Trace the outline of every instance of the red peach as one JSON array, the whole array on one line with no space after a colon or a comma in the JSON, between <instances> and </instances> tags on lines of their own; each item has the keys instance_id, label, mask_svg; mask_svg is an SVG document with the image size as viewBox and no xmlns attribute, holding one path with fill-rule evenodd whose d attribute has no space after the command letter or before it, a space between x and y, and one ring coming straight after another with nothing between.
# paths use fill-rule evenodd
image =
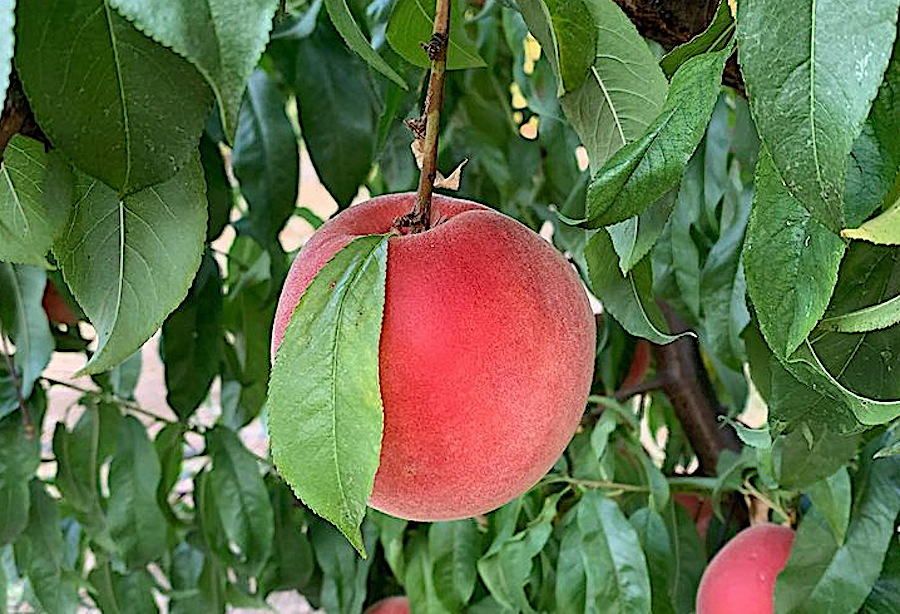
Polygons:
<instances>
[{"instance_id":1,"label":"red peach","mask_svg":"<svg viewBox=\"0 0 900 614\"><path fill-rule=\"evenodd\" d=\"M380 462L369 504L380 511L409 520L434 521L469 517L495 509L531 488L554 464L579 425L591 383L594 358L595 323L583 285L572 266L547 242L517 221L474 202L435 195L429 231L395 236L389 240L384 314L379 350L380 389L384 408L384 433ZM273 328L272 353L276 351L297 301L320 268L338 251L358 235L389 232L397 217L412 210L414 193L383 196L351 207L321 227L303 248L291 268L282 291Z\"/></svg>"},{"instance_id":2,"label":"red peach","mask_svg":"<svg viewBox=\"0 0 900 614\"><path fill-rule=\"evenodd\" d=\"M72 327L76 322L76 317L70 306L66 302L56 289L52 281L48 280L47 281L42 299L42 306L50 322L54 324L65 324Z\"/></svg>"},{"instance_id":3,"label":"red peach","mask_svg":"<svg viewBox=\"0 0 900 614\"><path fill-rule=\"evenodd\" d=\"M630 364L629 370L622 382L620 389L626 389L635 386L643 381L649 369L651 356L650 345L648 341L644 339L638 339L635 345L634 355Z\"/></svg>"},{"instance_id":4,"label":"red peach","mask_svg":"<svg viewBox=\"0 0 900 614\"><path fill-rule=\"evenodd\" d=\"M696 597L696 614L732 614L737 613L772 614L774 610L774 589L776 577L785 566L790 555L795 535L793 529L773 524L761 524L742 531L725 545L716 555L704 571Z\"/></svg>"},{"instance_id":5,"label":"red peach","mask_svg":"<svg viewBox=\"0 0 900 614\"><path fill-rule=\"evenodd\" d=\"M674 495L675 502L683 506L689 513L694 520L699 535L701 540L705 540L709 524L713 515L713 508L711 500L707 498L702 498L693 494L683 493L679 493Z\"/></svg>"},{"instance_id":6,"label":"red peach","mask_svg":"<svg viewBox=\"0 0 900 614\"><path fill-rule=\"evenodd\" d=\"M363 614L410 614L410 608L409 599L404 596L396 596L383 599L368 607Z\"/></svg>"}]
</instances>

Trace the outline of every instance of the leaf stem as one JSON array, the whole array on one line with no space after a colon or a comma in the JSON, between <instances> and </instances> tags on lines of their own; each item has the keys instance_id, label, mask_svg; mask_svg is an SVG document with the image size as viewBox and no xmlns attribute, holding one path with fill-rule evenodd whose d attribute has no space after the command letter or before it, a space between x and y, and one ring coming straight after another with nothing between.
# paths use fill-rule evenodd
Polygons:
<instances>
[{"instance_id":1,"label":"leaf stem","mask_svg":"<svg viewBox=\"0 0 900 614\"><path fill-rule=\"evenodd\" d=\"M440 112L443 100L443 91L447 50L449 39L449 24L450 0L436 0L436 7L433 33L431 39L422 45L432 62L425 107L425 133L423 147L423 162L413 211L399 218L397 227L406 228L410 232L421 232L430 228L431 205L435 178L440 122Z\"/></svg>"}]
</instances>

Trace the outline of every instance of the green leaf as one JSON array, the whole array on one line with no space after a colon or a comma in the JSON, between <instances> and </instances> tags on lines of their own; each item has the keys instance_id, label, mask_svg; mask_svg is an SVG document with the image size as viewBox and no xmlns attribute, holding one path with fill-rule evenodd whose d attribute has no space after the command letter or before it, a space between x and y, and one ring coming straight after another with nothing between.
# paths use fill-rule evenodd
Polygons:
<instances>
[{"instance_id":1,"label":"green leaf","mask_svg":"<svg viewBox=\"0 0 900 614\"><path fill-rule=\"evenodd\" d=\"M590 240L585 249L591 288L609 313L632 335L645 338L655 343L665 344L675 340L682 335L671 335L664 332L665 327L663 316L653 301L652 294L652 273L647 256L634 267L624 278L618 266L618 261L609 235L606 230L599 230Z\"/></svg>"},{"instance_id":2,"label":"green leaf","mask_svg":"<svg viewBox=\"0 0 900 614\"><path fill-rule=\"evenodd\" d=\"M677 194L677 190L671 190L637 216L632 217L606 228L612 240L615 250L619 257L619 266L624 276L647 255L662 234L665 227L674 208Z\"/></svg>"},{"instance_id":3,"label":"green leaf","mask_svg":"<svg viewBox=\"0 0 900 614\"><path fill-rule=\"evenodd\" d=\"M45 257L56 237L65 225L72 200L74 178L70 167L61 154L54 152L46 153L42 143L20 135L14 135L7 145L0 170L0 260L49 267Z\"/></svg>"},{"instance_id":4,"label":"green leaf","mask_svg":"<svg viewBox=\"0 0 900 614\"><path fill-rule=\"evenodd\" d=\"M199 150L207 189L208 221L206 242L211 242L219 237L230 220L230 213L234 203L234 194L225 170L225 162L217 144L205 133L201 138Z\"/></svg>"},{"instance_id":5,"label":"green leaf","mask_svg":"<svg viewBox=\"0 0 900 614\"><path fill-rule=\"evenodd\" d=\"M859 333L883 329L900 323L900 294L883 302L837 316L823 318L817 326L822 330L850 333Z\"/></svg>"},{"instance_id":6,"label":"green leaf","mask_svg":"<svg viewBox=\"0 0 900 614\"><path fill-rule=\"evenodd\" d=\"M414 65L423 68L430 68L431 62L419 43L429 42L433 32L435 4L424 0L397 0L392 11L386 32L387 39L392 48L404 59ZM462 7L460 2L451 3L449 29L450 39L447 51L446 64L447 70L486 67L485 62L478 53L478 49L465 32Z\"/></svg>"},{"instance_id":7,"label":"green leaf","mask_svg":"<svg viewBox=\"0 0 900 614\"><path fill-rule=\"evenodd\" d=\"M113 571L109 562L104 562L93 569L88 575L88 580L97 591L95 600L101 611L105 614L154 614L159 611L154 600L153 591L155 587L153 576L145 569L136 570L124 575Z\"/></svg>"},{"instance_id":8,"label":"green leaf","mask_svg":"<svg viewBox=\"0 0 900 614\"><path fill-rule=\"evenodd\" d=\"M469 601L474 591L477 574L476 563L481 554L481 536L474 521L471 518L449 522L438 522L431 525L428 532L428 551L433 564L433 584L436 595L449 611L460 611Z\"/></svg>"},{"instance_id":9,"label":"green leaf","mask_svg":"<svg viewBox=\"0 0 900 614\"><path fill-rule=\"evenodd\" d=\"M28 578L37 601L43 610L52 614L74 612L77 601L76 587L71 568L64 558L65 547L60 524L59 511L55 500L49 495L41 482L36 479L29 483L30 506L28 512L28 522L27 527L14 544L16 566L21 573Z\"/></svg>"},{"instance_id":10,"label":"green leaf","mask_svg":"<svg viewBox=\"0 0 900 614\"><path fill-rule=\"evenodd\" d=\"M139 29L185 58L201 73L215 94L225 132L229 140L234 139L242 96L248 81L267 43L278 0L110 0L111 4L135 23Z\"/></svg>"},{"instance_id":11,"label":"green leaf","mask_svg":"<svg viewBox=\"0 0 900 614\"><path fill-rule=\"evenodd\" d=\"M55 484L68 505L73 508L77 519L87 526L103 530L105 523L104 513L100 505L99 472L100 464L99 451L101 420L98 406L87 407L70 433L63 422L57 422L53 437L53 453L57 461Z\"/></svg>"},{"instance_id":12,"label":"green leaf","mask_svg":"<svg viewBox=\"0 0 900 614\"><path fill-rule=\"evenodd\" d=\"M661 67L667 77L671 78L682 64L692 57L711 51L720 51L728 45L734 31L734 21L727 0L720 0L717 10L712 21L707 28L686 42L676 47L666 54L659 63Z\"/></svg>"},{"instance_id":13,"label":"green leaf","mask_svg":"<svg viewBox=\"0 0 900 614\"><path fill-rule=\"evenodd\" d=\"M190 417L204 399L219 369L222 358L224 332L222 318L223 303L221 278L218 265L208 249L204 254L200 268L184 301L171 313L163 324L160 342L160 352L165 368L166 402L183 421Z\"/></svg>"},{"instance_id":14,"label":"green leaf","mask_svg":"<svg viewBox=\"0 0 900 614\"><path fill-rule=\"evenodd\" d=\"M900 544L895 537L892 541L894 547L889 546L881 575L875 584L872 591L867 598L859 614L892 614L900 610Z\"/></svg>"},{"instance_id":15,"label":"green leaf","mask_svg":"<svg viewBox=\"0 0 900 614\"><path fill-rule=\"evenodd\" d=\"M671 580L675 573L675 566L676 562L672 552L669 534L662 516L655 510L646 507L639 509L632 514L629 520L637 535L642 550L645 554L650 583L652 611L655 614L677 614L672 601L672 591Z\"/></svg>"},{"instance_id":16,"label":"green leaf","mask_svg":"<svg viewBox=\"0 0 900 614\"><path fill-rule=\"evenodd\" d=\"M309 594L308 585L313 576L315 569L314 555L308 534L304 530L306 514L305 509L299 505L289 487L279 478L272 473L265 477L273 512L274 528L272 554L260 580L267 591L272 590L285 590L293 588L303 593Z\"/></svg>"},{"instance_id":17,"label":"green leaf","mask_svg":"<svg viewBox=\"0 0 900 614\"><path fill-rule=\"evenodd\" d=\"M170 614L220 614L225 612L225 582L224 571L209 555L185 541L178 544L173 553L170 577L173 593L169 608Z\"/></svg>"},{"instance_id":18,"label":"green leaf","mask_svg":"<svg viewBox=\"0 0 900 614\"><path fill-rule=\"evenodd\" d=\"M183 57L143 35L104 0L75 0L67 1L19 0L18 10L16 67L38 124L51 141L80 168L122 193L130 193L171 178L194 155L212 100L203 79Z\"/></svg>"},{"instance_id":19,"label":"green leaf","mask_svg":"<svg viewBox=\"0 0 900 614\"><path fill-rule=\"evenodd\" d=\"M142 362L142 355L140 350L138 350L123 362L108 372L109 381L109 385L112 389L114 395L122 399L132 400L134 397L134 391L141 374Z\"/></svg>"},{"instance_id":20,"label":"green leaf","mask_svg":"<svg viewBox=\"0 0 900 614\"><path fill-rule=\"evenodd\" d=\"M848 238L865 240L875 244L884 245L900 245L900 199L879 215L854 229L846 229L841 232L841 236Z\"/></svg>"},{"instance_id":21,"label":"green leaf","mask_svg":"<svg viewBox=\"0 0 900 614\"><path fill-rule=\"evenodd\" d=\"M338 34L327 20L321 18L313 34L295 43L297 49L292 54L295 63L282 69L296 96L302 136L317 175L341 209L349 205L368 175L373 160L380 104L375 93L369 71L359 58L344 46ZM341 122L334 122L333 117L341 117Z\"/></svg>"},{"instance_id":22,"label":"green leaf","mask_svg":"<svg viewBox=\"0 0 900 614\"><path fill-rule=\"evenodd\" d=\"M422 533L417 532L412 536L406 549L407 563L404 570L403 583L404 589L409 597L411 608L420 611L437 614L450 614L439 598L435 589L434 562L430 551L427 537Z\"/></svg>"},{"instance_id":23,"label":"green leaf","mask_svg":"<svg viewBox=\"0 0 900 614\"><path fill-rule=\"evenodd\" d=\"M121 549L125 564L131 569L136 569L161 556L166 549L166 522L156 501L156 492L160 479L160 464L155 450L142 424L132 416L126 416L121 423L118 448L110 463L109 478L108 522L113 539Z\"/></svg>"},{"instance_id":24,"label":"green leaf","mask_svg":"<svg viewBox=\"0 0 900 614\"><path fill-rule=\"evenodd\" d=\"M596 172L616 150L642 135L663 107L668 84L654 56L632 22L613 0L592 0L587 3L596 33L596 49L593 63L580 87L564 96L560 102L567 118L579 136L587 151L592 172ZM541 32L549 31L550 27L534 21L539 15L525 12L526 21L544 49L551 48L551 44Z\"/></svg>"},{"instance_id":25,"label":"green leaf","mask_svg":"<svg viewBox=\"0 0 900 614\"><path fill-rule=\"evenodd\" d=\"M404 544L404 537L408 522L382 513L375 510L369 509L368 518L380 528L379 541L383 551L384 557L394 576L399 578L404 576L405 561Z\"/></svg>"},{"instance_id":26,"label":"green leaf","mask_svg":"<svg viewBox=\"0 0 900 614\"><path fill-rule=\"evenodd\" d=\"M563 493L559 492L544 498L543 506L538 516L531 521L524 530L510 536L499 533L488 550L478 561L477 565L479 574L491 594L503 607L522 612L530 613L534 612L527 599L525 588L533 567L533 559L544 547L552 532L552 521L557 512L557 504Z\"/></svg>"},{"instance_id":27,"label":"green leaf","mask_svg":"<svg viewBox=\"0 0 900 614\"><path fill-rule=\"evenodd\" d=\"M852 502L850 477L846 467L843 466L833 474L812 484L806 489L806 493L814 507L828 523L836 540L837 545L843 544L849 522Z\"/></svg>"},{"instance_id":28,"label":"green leaf","mask_svg":"<svg viewBox=\"0 0 900 614\"><path fill-rule=\"evenodd\" d=\"M38 468L40 459L38 441L27 437L24 430L20 416L16 415L0 421L0 546L12 542L26 527L29 516L29 482Z\"/></svg>"},{"instance_id":29,"label":"green leaf","mask_svg":"<svg viewBox=\"0 0 900 614\"><path fill-rule=\"evenodd\" d=\"M721 75L730 50L704 54L686 61L672 79L665 105L654 121L650 124L641 137L618 150L594 176L587 195L587 226L594 228L620 222L641 212L675 186L680 179L686 165L703 137L721 87Z\"/></svg>"},{"instance_id":30,"label":"green leaf","mask_svg":"<svg viewBox=\"0 0 900 614\"><path fill-rule=\"evenodd\" d=\"M600 613L613 611L630 612L650 612L651 589L646 561L637 533L613 501L596 490L589 490L583 496L562 534L557 572L556 591L557 608L561 611Z\"/></svg>"},{"instance_id":31,"label":"green leaf","mask_svg":"<svg viewBox=\"0 0 900 614\"><path fill-rule=\"evenodd\" d=\"M184 453L184 426L176 423L169 423L156 436L153 443L159 460L161 477L156 492L156 497L158 505L163 512L171 521L174 516L168 502L168 495L180 477Z\"/></svg>"},{"instance_id":32,"label":"green leaf","mask_svg":"<svg viewBox=\"0 0 900 614\"><path fill-rule=\"evenodd\" d=\"M800 346L824 313L837 281L838 269L846 247L843 241L826 227L786 190L767 150L761 152L756 172L756 191L743 252L747 288L759 319L760 328L768 344L778 357L785 358Z\"/></svg>"},{"instance_id":33,"label":"green leaf","mask_svg":"<svg viewBox=\"0 0 900 614\"><path fill-rule=\"evenodd\" d=\"M900 106L900 37L894 42L894 52L868 116L853 146L848 163L844 202L844 209L847 226L851 228L858 226L883 205L893 190L900 165L900 116L895 112Z\"/></svg>"},{"instance_id":34,"label":"green leaf","mask_svg":"<svg viewBox=\"0 0 900 614\"><path fill-rule=\"evenodd\" d=\"M30 395L35 383L49 362L55 346L47 318L42 306L42 299L46 283L46 273L43 269L29 265L15 265L0 261L0 315L0 333L12 339L16 346L14 362L19 378L22 396L26 398Z\"/></svg>"},{"instance_id":35,"label":"green leaf","mask_svg":"<svg viewBox=\"0 0 900 614\"><path fill-rule=\"evenodd\" d=\"M670 593L676 612L690 612L694 608L696 592L707 561L704 547L700 540L693 517L680 505L671 500L662 515L669 533L671 555L674 560L674 570L670 580Z\"/></svg>"},{"instance_id":36,"label":"green leaf","mask_svg":"<svg viewBox=\"0 0 900 614\"><path fill-rule=\"evenodd\" d=\"M374 235L354 239L320 270L297 304L274 362L269 388L268 405L272 455L279 472L307 506L340 529L361 554L365 553L359 529L378 468L383 422L378 370L378 351L383 311L389 235Z\"/></svg>"},{"instance_id":37,"label":"green leaf","mask_svg":"<svg viewBox=\"0 0 900 614\"><path fill-rule=\"evenodd\" d=\"M863 603L879 576L887 549L895 534L894 527L900 508L900 491L895 487L900 479L900 458L886 458L873 460L872 456L882 443L883 437L870 442L860 457L860 467L854 480L855 497L852 514L845 541L839 546L833 538L828 522L814 509L807 513L800 524L790 558L784 570L779 574L775 588L776 614L831 611L856 612Z\"/></svg>"},{"instance_id":38,"label":"green leaf","mask_svg":"<svg viewBox=\"0 0 900 614\"><path fill-rule=\"evenodd\" d=\"M320 608L327 612L337 614L356 614L361 611L365 599L368 573L375 557L360 559L338 532L326 523L320 521L311 524L309 531L316 559L323 575L320 597ZM374 551L377 541L377 530L367 522L363 527L365 551Z\"/></svg>"},{"instance_id":39,"label":"green leaf","mask_svg":"<svg viewBox=\"0 0 900 614\"><path fill-rule=\"evenodd\" d=\"M744 444L756 449L765 449L771 447L772 443L772 439L768 424L762 427L757 429L747 427L739 422L732 422L731 425L740 439Z\"/></svg>"},{"instance_id":40,"label":"green leaf","mask_svg":"<svg viewBox=\"0 0 900 614\"><path fill-rule=\"evenodd\" d=\"M233 431L220 425L207 432L206 437L208 452L212 460L212 469L209 477L211 497L238 569L252 575L258 574L271 552L274 529L273 510L255 457L247 450Z\"/></svg>"},{"instance_id":41,"label":"green leaf","mask_svg":"<svg viewBox=\"0 0 900 614\"><path fill-rule=\"evenodd\" d=\"M557 77L557 96L561 96L580 87L593 63L598 35L589 3L579 0L517 0L526 22L541 45Z\"/></svg>"},{"instance_id":42,"label":"green leaf","mask_svg":"<svg viewBox=\"0 0 900 614\"><path fill-rule=\"evenodd\" d=\"M762 141L771 153L774 166L783 178L788 190L830 231L839 232L844 220L842 203L848 158L887 67L896 34L898 4L897 0L864 0L848 12L831 3L814 0L763 0L742 4L738 18L739 59L754 119ZM774 23L771 15L779 15Z\"/></svg>"},{"instance_id":43,"label":"green leaf","mask_svg":"<svg viewBox=\"0 0 900 614\"><path fill-rule=\"evenodd\" d=\"M374 50L357 23L352 14L346 0L325 0L325 7L332 22L346 44L369 64L403 89L408 91L408 87L400 75Z\"/></svg>"},{"instance_id":44,"label":"green leaf","mask_svg":"<svg viewBox=\"0 0 900 614\"><path fill-rule=\"evenodd\" d=\"M77 202L67 228L55 244L54 252L66 282L97 331L98 343L97 350L83 369L89 374L107 370L131 355L158 329L167 315L177 307L186 295L199 264L206 230L206 207L202 169L195 158L170 180L123 198L96 179L81 174L76 183Z\"/></svg>"},{"instance_id":45,"label":"green leaf","mask_svg":"<svg viewBox=\"0 0 900 614\"><path fill-rule=\"evenodd\" d=\"M263 70L258 68L250 78L242 107L233 152L234 173L240 184L241 191L249 206L249 213L238 225L239 230L244 230L266 247L277 240L277 236L295 209L299 185L299 154L297 138L285 111L285 99L278 90L275 81Z\"/></svg>"}]
</instances>

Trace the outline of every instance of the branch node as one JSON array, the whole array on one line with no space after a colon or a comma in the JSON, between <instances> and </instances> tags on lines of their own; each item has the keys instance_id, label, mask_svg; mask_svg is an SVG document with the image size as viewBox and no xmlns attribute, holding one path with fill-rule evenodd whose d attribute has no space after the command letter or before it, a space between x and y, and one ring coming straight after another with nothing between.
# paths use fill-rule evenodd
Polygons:
<instances>
[{"instance_id":1,"label":"branch node","mask_svg":"<svg viewBox=\"0 0 900 614\"><path fill-rule=\"evenodd\" d=\"M431 39L427 42L420 43L422 47L432 62L441 60L447 48L447 42L448 38L446 33L440 32L436 32L432 34Z\"/></svg>"}]
</instances>

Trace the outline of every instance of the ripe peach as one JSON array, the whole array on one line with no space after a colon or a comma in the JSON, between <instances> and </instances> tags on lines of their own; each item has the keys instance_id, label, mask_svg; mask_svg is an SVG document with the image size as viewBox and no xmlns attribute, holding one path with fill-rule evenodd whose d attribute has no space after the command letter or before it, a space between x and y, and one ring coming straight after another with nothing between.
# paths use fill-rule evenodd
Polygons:
<instances>
[{"instance_id":1,"label":"ripe peach","mask_svg":"<svg viewBox=\"0 0 900 614\"><path fill-rule=\"evenodd\" d=\"M756 614L770 614L774 612L774 589L776 577L787 563L794 540L794 530L774 524L761 524L742 531L724 546L716 555L705 570L701 580L696 599L696 614L732 614L740 612L752 612Z\"/></svg>"},{"instance_id":2,"label":"ripe peach","mask_svg":"<svg viewBox=\"0 0 900 614\"><path fill-rule=\"evenodd\" d=\"M574 269L549 243L517 221L474 202L435 195L429 231L394 236L389 241L384 315L379 350L380 387L384 410L384 434L379 467L369 505L379 510L404 519L431 521L469 517L497 508L530 488L551 468L573 435L585 407L594 361L595 324L585 291ZM340 249L358 235L389 232L396 218L412 209L415 194L386 195L351 207L321 227L303 248L291 268L282 291L273 328L272 352L276 351L297 301L318 270Z\"/></svg>"},{"instance_id":3,"label":"ripe peach","mask_svg":"<svg viewBox=\"0 0 900 614\"><path fill-rule=\"evenodd\" d=\"M42 299L42 306L50 322L54 324L65 324L69 326L75 325L76 321L76 317L71 308L60 295L52 281L48 280L47 281Z\"/></svg>"},{"instance_id":4,"label":"ripe peach","mask_svg":"<svg viewBox=\"0 0 900 614\"><path fill-rule=\"evenodd\" d=\"M363 614L410 614L410 610L409 599L404 596L396 596L383 599L368 607Z\"/></svg>"}]
</instances>

